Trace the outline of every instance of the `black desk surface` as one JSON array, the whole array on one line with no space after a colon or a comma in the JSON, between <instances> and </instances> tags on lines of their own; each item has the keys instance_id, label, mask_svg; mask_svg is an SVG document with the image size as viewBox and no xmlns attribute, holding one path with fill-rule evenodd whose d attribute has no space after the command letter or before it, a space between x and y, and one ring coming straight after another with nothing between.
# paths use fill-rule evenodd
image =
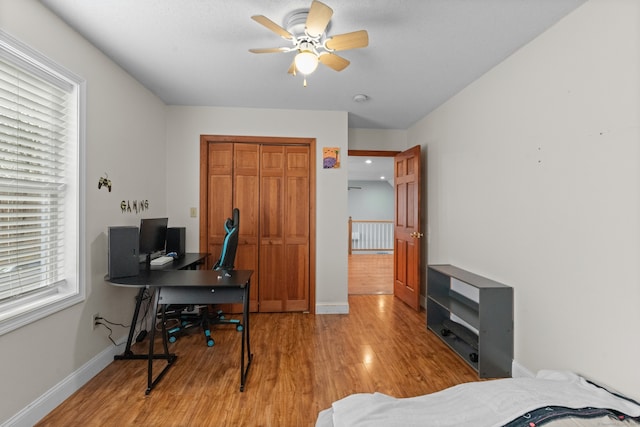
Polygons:
<instances>
[{"instance_id":1,"label":"black desk surface","mask_svg":"<svg viewBox=\"0 0 640 427\"><path fill-rule=\"evenodd\" d=\"M151 271L162 271L183 270L188 269L195 270L199 265L204 263L209 254L205 253L187 253L183 256L175 259L171 262L160 266L150 266ZM131 280L140 275L147 273L145 263L143 262L139 264L139 272L137 276L111 278L107 273L103 279L113 284L120 285L118 284L133 286L141 286L146 285L135 285Z\"/></svg>"},{"instance_id":2,"label":"black desk surface","mask_svg":"<svg viewBox=\"0 0 640 427\"><path fill-rule=\"evenodd\" d=\"M151 270L178 270L190 267L200 262L205 260L208 255L207 253L187 253L181 257L176 259L172 262L159 266L150 265ZM145 262L140 263L140 270L142 273L145 269Z\"/></svg>"},{"instance_id":3,"label":"black desk surface","mask_svg":"<svg viewBox=\"0 0 640 427\"><path fill-rule=\"evenodd\" d=\"M242 303L242 335L240 373L240 391L244 390L248 370L253 357L250 347L249 330L249 299L251 270L232 270L229 276L222 271L206 270L170 270L168 271L148 271L127 280L116 279L120 285L131 286L147 286L155 289L155 297L154 310L156 314L161 306L162 319L161 323L164 353L158 354L154 353L154 341L156 328L152 328L149 343L147 382L147 395L152 389L176 360L177 356L168 352L165 307L171 304L217 304ZM167 359L167 364L159 374L153 380L153 359ZM203 326L208 322L205 318ZM205 336L209 337L207 329Z\"/></svg>"},{"instance_id":4,"label":"black desk surface","mask_svg":"<svg viewBox=\"0 0 640 427\"><path fill-rule=\"evenodd\" d=\"M206 270L152 270L148 272L144 271L137 276L112 279L106 279L111 283L117 285L139 287L143 286L158 287L237 287L243 288L249 280L253 272L250 270L235 270L230 273L232 277L227 277L222 271Z\"/></svg>"},{"instance_id":5,"label":"black desk surface","mask_svg":"<svg viewBox=\"0 0 640 427\"><path fill-rule=\"evenodd\" d=\"M253 356L250 351L249 332L249 297L251 270L233 270L227 274L223 271L190 269L206 258L207 254L186 254L185 256L162 266L155 266L148 271L143 268L137 276L114 278L105 277L111 284L139 288L138 296L125 352L114 357L116 360L125 359L148 359L148 382L146 394L150 392L176 360L177 356L169 352L167 344L167 334L163 307L162 312L162 331L164 354L154 354L154 344L155 328L152 328L149 343L149 351L147 355L135 354L131 351L134 327L136 324L145 287L157 288L155 292L154 312L158 312L159 304L188 304L197 302L206 304L229 303L243 303L242 341L241 350L241 363L240 367L241 379L240 391L244 390L247 373ZM167 360L167 364L154 379L153 374L153 362L156 358ZM248 359L245 369L245 345L248 353Z\"/></svg>"}]
</instances>

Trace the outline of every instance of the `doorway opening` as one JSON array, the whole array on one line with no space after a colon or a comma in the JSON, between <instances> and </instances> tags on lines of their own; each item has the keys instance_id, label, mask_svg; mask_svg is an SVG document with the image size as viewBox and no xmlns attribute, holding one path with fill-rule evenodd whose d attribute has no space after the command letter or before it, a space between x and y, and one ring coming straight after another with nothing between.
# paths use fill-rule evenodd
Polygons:
<instances>
[{"instance_id":1,"label":"doorway opening","mask_svg":"<svg viewBox=\"0 0 640 427\"><path fill-rule=\"evenodd\" d=\"M349 150L348 197L349 214L348 293L352 295L394 294L394 285L393 224L395 209L394 186L394 156L400 152L393 151Z\"/></svg>"}]
</instances>

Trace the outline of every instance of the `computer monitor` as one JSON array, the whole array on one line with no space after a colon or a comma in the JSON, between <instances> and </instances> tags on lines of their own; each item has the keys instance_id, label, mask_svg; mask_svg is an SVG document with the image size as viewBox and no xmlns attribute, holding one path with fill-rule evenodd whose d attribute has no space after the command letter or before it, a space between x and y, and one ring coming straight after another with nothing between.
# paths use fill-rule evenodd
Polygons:
<instances>
[{"instance_id":1,"label":"computer monitor","mask_svg":"<svg viewBox=\"0 0 640 427\"><path fill-rule=\"evenodd\" d=\"M142 255L146 255L146 263L147 269L150 269L150 263L152 255L165 249L166 237L167 232L168 218L143 218L140 222L139 245L139 253Z\"/></svg>"}]
</instances>

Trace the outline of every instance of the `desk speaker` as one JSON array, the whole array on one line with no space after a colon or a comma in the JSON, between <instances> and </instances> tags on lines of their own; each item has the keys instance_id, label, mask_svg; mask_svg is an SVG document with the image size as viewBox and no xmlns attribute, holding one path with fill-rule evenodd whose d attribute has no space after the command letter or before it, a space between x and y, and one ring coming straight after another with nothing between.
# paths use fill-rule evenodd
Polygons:
<instances>
[{"instance_id":1,"label":"desk speaker","mask_svg":"<svg viewBox=\"0 0 640 427\"><path fill-rule=\"evenodd\" d=\"M185 248L185 243L186 227L168 227L167 230L166 253L175 252L179 258L180 257L184 256L186 251Z\"/></svg>"},{"instance_id":2,"label":"desk speaker","mask_svg":"<svg viewBox=\"0 0 640 427\"><path fill-rule=\"evenodd\" d=\"M131 226L108 227L108 273L110 278L114 278L135 276L139 274L139 227Z\"/></svg>"}]
</instances>

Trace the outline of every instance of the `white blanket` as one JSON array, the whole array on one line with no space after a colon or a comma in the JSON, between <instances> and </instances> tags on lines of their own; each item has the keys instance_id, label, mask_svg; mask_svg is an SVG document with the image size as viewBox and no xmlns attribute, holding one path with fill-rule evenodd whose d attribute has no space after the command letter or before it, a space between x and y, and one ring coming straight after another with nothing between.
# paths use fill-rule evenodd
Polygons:
<instances>
[{"instance_id":1,"label":"white blanket","mask_svg":"<svg viewBox=\"0 0 640 427\"><path fill-rule=\"evenodd\" d=\"M418 426L441 427L457 427L467 425L478 427L501 426L530 411L547 406L560 406L574 408L591 407L613 409L634 417L640 416L640 406L624 399L618 398L605 390L588 383L584 378L569 372L541 371L536 378L513 378L461 384L436 393L410 398L394 398L380 393L366 394L353 394L333 403L331 408L320 412L316 422L316 427L359 427L389 426L408 427Z\"/></svg>"}]
</instances>

